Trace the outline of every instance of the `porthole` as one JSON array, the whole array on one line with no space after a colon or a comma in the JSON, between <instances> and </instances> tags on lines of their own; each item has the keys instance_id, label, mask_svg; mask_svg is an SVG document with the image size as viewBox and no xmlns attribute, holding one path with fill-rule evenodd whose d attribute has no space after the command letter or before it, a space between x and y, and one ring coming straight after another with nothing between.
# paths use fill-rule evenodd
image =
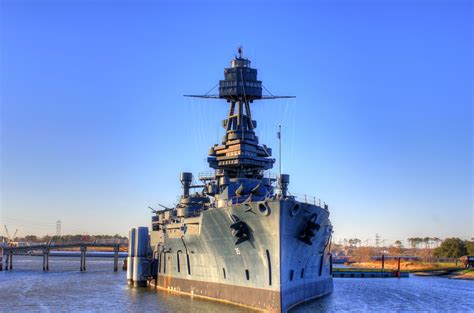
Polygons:
<instances>
[{"instance_id":1,"label":"porthole","mask_svg":"<svg viewBox=\"0 0 474 313\"><path fill-rule=\"evenodd\" d=\"M299 213L301 207L299 203L295 203L291 208L290 210L290 214L293 218L294 217Z\"/></svg>"},{"instance_id":2,"label":"porthole","mask_svg":"<svg viewBox=\"0 0 474 313\"><path fill-rule=\"evenodd\" d=\"M267 203L266 202L262 202L258 204L258 209L261 214L267 216L270 214L270 209Z\"/></svg>"}]
</instances>

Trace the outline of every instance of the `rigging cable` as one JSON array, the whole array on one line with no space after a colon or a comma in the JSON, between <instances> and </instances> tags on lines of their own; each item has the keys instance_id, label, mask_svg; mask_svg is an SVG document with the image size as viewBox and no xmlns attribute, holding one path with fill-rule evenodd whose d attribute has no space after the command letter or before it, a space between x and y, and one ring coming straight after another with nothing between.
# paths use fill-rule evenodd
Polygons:
<instances>
[{"instance_id":1,"label":"rigging cable","mask_svg":"<svg viewBox=\"0 0 474 313\"><path fill-rule=\"evenodd\" d=\"M268 92L270 96L274 97L274 96L262 83L262 86L265 90L266 91Z\"/></svg>"},{"instance_id":2,"label":"rigging cable","mask_svg":"<svg viewBox=\"0 0 474 313\"><path fill-rule=\"evenodd\" d=\"M218 82L217 84L212 87L209 91L204 94L204 96L210 95L209 94L210 92L216 88L219 84Z\"/></svg>"}]
</instances>

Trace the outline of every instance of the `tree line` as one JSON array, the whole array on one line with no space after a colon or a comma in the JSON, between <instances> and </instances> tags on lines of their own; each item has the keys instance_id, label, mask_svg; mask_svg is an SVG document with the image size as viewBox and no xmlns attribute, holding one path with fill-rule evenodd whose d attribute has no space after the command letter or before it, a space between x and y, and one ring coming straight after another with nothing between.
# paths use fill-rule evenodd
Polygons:
<instances>
[{"instance_id":1,"label":"tree line","mask_svg":"<svg viewBox=\"0 0 474 313\"><path fill-rule=\"evenodd\" d=\"M440 246L433 250L433 254L435 257L444 258L458 258L465 255L474 255L474 238L471 238L471 240L462 240L459 238L447 238L442 242Z\"/></svg>"},{"instance_id":2,"label":"tree line","mask_svg":"<svg viewBox=\"0 0 474 313\"><path fill-rule=\"evenodd\" d=\"M439 238L435 237L413 237L407 239L408 243L410 244L411 248L415 249L420 247L420 245L424 245L425 248L431 248L434 243L438 248L440 242L442 242L443 241Z\"/></svg>"},{"instance_id":3,"label":"tree line","mask_svg":"<svg viewBox=\"0 0 474 313\"><path fill-rule=\"evenodd\" d=\"M435 237L414 237L406 239L410 247L403 247L402 240L396 240L393 245L388 247L388 252L398 254L414 253L428 258L432 256L439 258L458 258L465 255L474 255L474 238L467 240L463 240L459 238L446 238L445 240ZM340 245L333 244L336 250L343 248L349 248L351 252L348 253L359 253L361 249L371 249L366 251L369 254L374 254L373 247L361 247L362 240L356 238L344 239Z\"/></svg>"},{"instance_id":4,"label":"tree line","mask_svg":"<svg viewBox=\"0 0 474 313\"><path fill-rule=\"evenodd\" d=\"M32 235L27 235L23 237L16 237L13 241L34 243L55 242L71 242L88 241L92 241L104 239L129 239L126 237L118 234L112 235L107 235L103 234L99 235L90 235L76 234L74 235L51 236L49 235L42 236Z\"/></svg>"}]
</instances>

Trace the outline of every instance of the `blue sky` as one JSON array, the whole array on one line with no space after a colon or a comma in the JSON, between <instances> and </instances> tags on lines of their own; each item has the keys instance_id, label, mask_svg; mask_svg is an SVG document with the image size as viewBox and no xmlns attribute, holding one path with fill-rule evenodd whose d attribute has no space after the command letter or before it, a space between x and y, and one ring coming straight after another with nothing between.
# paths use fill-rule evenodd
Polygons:
<instances>
[{"instance_id":1,"label":"blue sky","mask_svg":"<svg viewBox=\"0 0 474 313\"><path fill-rule=\"evenodd\" d=\"M348 238L373 239L376 232L389 241L415 236L474 237L473 194L473 115L472 2L459 0L441 1L218 1L23 1L1 0L1 223L19 229L19 233L55 234L55 220L61 220L63 233L126 233L129 226L148 225L150 216L147 206L172 205L180 191L179 171L205 172L207 151L224 132L218 126L228 110L226 102L185 99L182 94L206 93L221 78L238 45L243 45L245 55L259 71L259 77L274 94L297 95L295 100L261 101L252 105L261 141L277 150L276 130L279 123L283 125L283 171L291 175L290 190L298 194L315 195L329 203L336 239Z\"/></svg>"}]
</instances>

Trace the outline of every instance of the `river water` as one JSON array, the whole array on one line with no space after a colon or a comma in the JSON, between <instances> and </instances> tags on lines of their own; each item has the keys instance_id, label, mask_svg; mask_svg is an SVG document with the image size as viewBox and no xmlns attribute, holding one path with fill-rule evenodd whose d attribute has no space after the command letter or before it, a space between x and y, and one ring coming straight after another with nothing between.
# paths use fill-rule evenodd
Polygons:
<instances>
[{"instance_id":1,"label":"river water","mask_svg":"<svg viewBox=\"0 0 474 313\"><path fill-rule=\"evenodd\" d=\"M113 259L95 258L87 258L87 272L79 272L79 258L50 257L50 272L42 272L42 257L25 257L15 256L13 271L0 271L0 312L22 312L29 311L52 312L62 311L75 312L144 312L148 311L161 312L246 312L246 310L235 306L184 296L172 295L143 288L132 288L127 286L125 271L113 272ZM334 278L334 292L329 296L309 302L292 310L292 312L361 312L365 311L380 312L474 312L474 281L455 280L444 278L411 276L410 278L392 279L380 279Z\"/></svg>"}]
</instances>

